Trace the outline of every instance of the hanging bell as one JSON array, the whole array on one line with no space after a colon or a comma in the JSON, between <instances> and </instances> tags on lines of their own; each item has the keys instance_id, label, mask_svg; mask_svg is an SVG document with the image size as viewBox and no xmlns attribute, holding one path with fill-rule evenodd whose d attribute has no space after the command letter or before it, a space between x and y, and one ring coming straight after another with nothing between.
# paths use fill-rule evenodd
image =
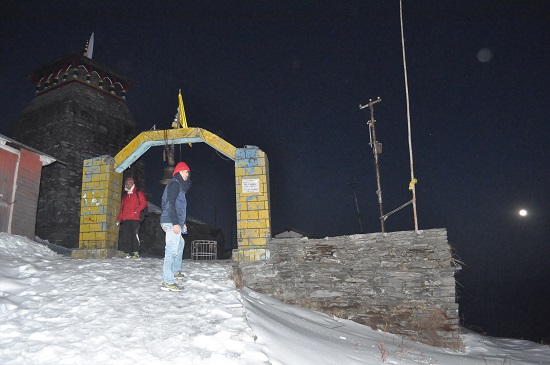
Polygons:
<instances>
[{"instance_id":1,"label":"hanging bell","mask_svg":"<svg viewBox=\"0 0 550 365\"><path fill-rule=\"evenodd\" d=\"M173 144L170 146L166 145L164 148L163 153L163 159L164 161L168 160L168 164L170 165L174 165L175 161L174 154L174 146Z\"/></svg>"},{"instance_id":2,"label":"hanging bell","mask_svg":"<svg viewBox=\"0 0 550 365\"><path fill-rule=\"evenodd\" d=\"M173 177L173 173L175 168L173 165L169 165L164 168L164 175L162 180L160 180L160 182L161 184L166 185L170 182Z\"/></svg>"}]
</instances>

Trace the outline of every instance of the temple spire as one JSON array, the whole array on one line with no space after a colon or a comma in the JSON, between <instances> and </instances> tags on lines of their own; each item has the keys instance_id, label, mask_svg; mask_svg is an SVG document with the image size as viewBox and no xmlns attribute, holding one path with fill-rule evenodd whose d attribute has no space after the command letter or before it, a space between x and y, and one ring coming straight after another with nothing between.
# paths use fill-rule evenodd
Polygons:
<instances>
[{"instance_id":1,"label":"temple spire","mask_svg":"<svg viewBox=\"0 0 550 365\"><path fill-rule=\"evenodd\" d=\"M92 32L90 39L86 43L85 49L84 51L84 55L90 59L92 59L94 42L94 32Z\"/></svg>"}]
</instances>

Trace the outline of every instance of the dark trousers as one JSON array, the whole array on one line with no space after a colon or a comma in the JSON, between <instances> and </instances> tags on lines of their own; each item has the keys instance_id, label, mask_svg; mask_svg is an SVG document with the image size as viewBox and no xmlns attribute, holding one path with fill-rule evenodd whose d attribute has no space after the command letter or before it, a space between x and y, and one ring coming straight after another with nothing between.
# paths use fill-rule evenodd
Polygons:
<instances>
[{"instance_id":1,"label":"dark trousers","mask_svg":"<svg viewBox=\"0 0 550 365\"><path fill-rule=\"evenodd\" d=\"M140 246L140 242L138 234L141 222L137 220L126 220L121 222L121 225L119 241L119 250L126 253L139 252Z\"/></svg>"}]
</instances>

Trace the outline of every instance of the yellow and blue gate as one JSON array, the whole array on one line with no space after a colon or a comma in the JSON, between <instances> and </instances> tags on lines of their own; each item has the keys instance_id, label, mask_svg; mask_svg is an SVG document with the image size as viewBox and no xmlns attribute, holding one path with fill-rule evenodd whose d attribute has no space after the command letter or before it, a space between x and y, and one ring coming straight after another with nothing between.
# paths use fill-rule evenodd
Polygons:
<instances>
[{"instance_id":1,"label":"yellow and blue gate","mask_svg":"<svg viewBox=\"0 0 550 365\"><path fill-rule=\"evenodd\" d=\"M206 143L235 162L237 233L238 248L233 251L233 261L256 261L269 259L269 251L267 245L271 237L271 223L269 189L269 169L267 155L256 146L248 146L237 148L211 132L200 128L178 128L167 130L156 130L143 132L135 138L114 157L100 156L84 161L83 169L79 245L79 249L72 252L72 258L109 258L122 254L117 250L118 240L118 229L115 224L121 197L123 171L130 166L151 147L167 144Z\"/></svg>"}]
</instances>

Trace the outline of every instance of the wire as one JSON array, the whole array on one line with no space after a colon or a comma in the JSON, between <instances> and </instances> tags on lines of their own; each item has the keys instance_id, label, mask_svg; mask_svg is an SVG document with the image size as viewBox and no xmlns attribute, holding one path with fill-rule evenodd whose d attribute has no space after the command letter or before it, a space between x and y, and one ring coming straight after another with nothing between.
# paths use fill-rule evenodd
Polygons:
<instances>
[{"instance_id":1,"label":"wire","mask_svg":"<svg viewBox=\"0 0 550 365\"><path fill-rule=\"evenodd\" d=\"M392 214L396 212L405 207L413 202L412 200L395 209L388 213L387 213L381 217L384 221Z\"/></svg>"},{"instance_id":2,"label":"wire","mask_svg":"<svg viewBox=\"0 0 550 365\"><path fill-rule=\"evenodd\" d=\"M222 159L226 161L233 161L232 159L225 157L224 156L220 154L218 150L214 148L215 153Z\"/></svg>"},{"instance_id":3,"label":"wire","mask_svg":"<svg viewBox=\"0 0 550 365\"><path fill-rule=\"evenodd\" d=\"M216 148L213 148L216 154L222 159L226 161L233 161L232 159L223 157ZM206 141L206 139L203 134L203 129L201 128L199 128L199 134L202 140L205 141Z\"/></svg>"}]
</instances>

